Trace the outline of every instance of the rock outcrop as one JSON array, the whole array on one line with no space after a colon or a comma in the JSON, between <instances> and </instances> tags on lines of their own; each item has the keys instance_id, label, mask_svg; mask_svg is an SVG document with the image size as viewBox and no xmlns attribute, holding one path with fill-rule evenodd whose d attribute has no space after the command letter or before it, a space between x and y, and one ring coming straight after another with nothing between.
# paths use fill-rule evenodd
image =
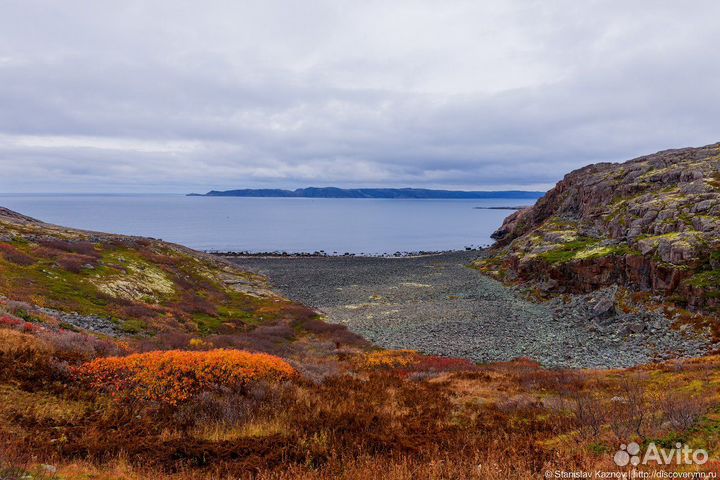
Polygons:
<instances>
[{"instance_id":1,"label":"rock outcrop","mask_svg":"<svg viewBox=\"0 0 720 480\"><path fill-rule=\"evenodd\" d=\"M636 290L651 291L684 306L710 311L720 307L720 143L703 147L663 151L619 164L603 163L588 166L570 173L532 207L513 213L494 234L496 241L495 254L477 265L483 271L509 281L528 282L546 291L584 293L612 285L621 285Z\"/></svg>"}]
</instances>

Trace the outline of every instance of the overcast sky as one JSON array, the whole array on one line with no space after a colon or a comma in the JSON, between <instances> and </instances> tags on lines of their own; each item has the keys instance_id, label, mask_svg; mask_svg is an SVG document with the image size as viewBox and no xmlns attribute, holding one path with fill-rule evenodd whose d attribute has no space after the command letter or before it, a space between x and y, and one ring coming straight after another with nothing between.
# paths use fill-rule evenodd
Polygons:
<instances>
[{"instance_id":1,"label":"overcast sky","mask_svg":"<svg viewBox=\"0 0 720 480\"><path fill-rule=\"evenodd\" d=\"M703 145L720 141L720 1L491 1L315 0L143 1L2 0L0 10L0 192L183 192L242 187L363 186L405 186L459 189L547 189L570 170L598 161L620 161L667 148Z\"/></svg>"}]
</instances>

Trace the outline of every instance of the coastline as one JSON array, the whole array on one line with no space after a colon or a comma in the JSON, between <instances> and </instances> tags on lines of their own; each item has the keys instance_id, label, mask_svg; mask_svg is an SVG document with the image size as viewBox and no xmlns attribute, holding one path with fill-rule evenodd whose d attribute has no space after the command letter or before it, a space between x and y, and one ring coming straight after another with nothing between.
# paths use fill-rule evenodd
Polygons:
<instances>
[{"instance_id":1,"label":"coastline","mask_svg":"<svg viewBox=\"0 0 720 480\"><path fill-rule=\"evenodd\" d=\"M427 251L423 250L419 251L400 251L392 253L387 252L375 254L371 253L352 253L348 252L340 253L335 252L329 253L323 251L307 252L295 252L275 251L271 252L227 251L203 250L204 253L221 257L234 258L264 258L268 259L279 258L383 258L392 259L428 257L460 253L469 252L483 252L492 246L472 246L454 250Z\"/></svg>"}]
</instances>

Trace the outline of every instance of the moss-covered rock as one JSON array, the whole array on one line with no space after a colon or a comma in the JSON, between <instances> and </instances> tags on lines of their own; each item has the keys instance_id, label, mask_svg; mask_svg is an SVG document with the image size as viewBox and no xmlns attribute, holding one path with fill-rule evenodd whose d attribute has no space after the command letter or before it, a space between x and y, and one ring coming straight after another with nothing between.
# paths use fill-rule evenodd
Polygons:
<instances>
[{"instance_id":1,"label":"moss-covered rock","mask_svg":"<svg viewBox=\"0 0 720 480\"><path fill-rule=\"evenodd\" d=\"M562 291L583 290L604 282L617 283L685 298L691 305L712 307L716 301L703 296L699 288L713 286L718 279L712 272L720 266L720 260L713 260L711 254L720 250L720 143L704 147L664 151L619 164L605 163L588 166L570 173L532 207L512 214L493 236L497 241L494 255L480 261L476 266L484 271L493 270L498 277L520 281L541 282Z\"/></svg>"}]
</instances>

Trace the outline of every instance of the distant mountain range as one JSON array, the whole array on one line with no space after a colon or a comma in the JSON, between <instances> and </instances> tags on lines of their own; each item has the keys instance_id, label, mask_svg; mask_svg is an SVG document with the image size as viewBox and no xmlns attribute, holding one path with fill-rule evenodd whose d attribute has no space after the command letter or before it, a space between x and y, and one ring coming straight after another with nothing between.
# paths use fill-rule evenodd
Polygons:
<instances>
[{"instance_id":1,"label":"distant mountain range","mask_svg":"<svg viewBox=\"0 0 720 480\"><path fill-rule=\"evenodd\" d=\"M293 190L273 189L244 189L221 191L211 191L205 194L191 194L187 196L215 196L238 197L273 197L296 198L370 198L393 199L502 199L506 198L513 199L538 199L546 192L528 191L462 191L407 188L370 188L348 189L329 187L311 187Z\"/></svg>"}]
</instances>

